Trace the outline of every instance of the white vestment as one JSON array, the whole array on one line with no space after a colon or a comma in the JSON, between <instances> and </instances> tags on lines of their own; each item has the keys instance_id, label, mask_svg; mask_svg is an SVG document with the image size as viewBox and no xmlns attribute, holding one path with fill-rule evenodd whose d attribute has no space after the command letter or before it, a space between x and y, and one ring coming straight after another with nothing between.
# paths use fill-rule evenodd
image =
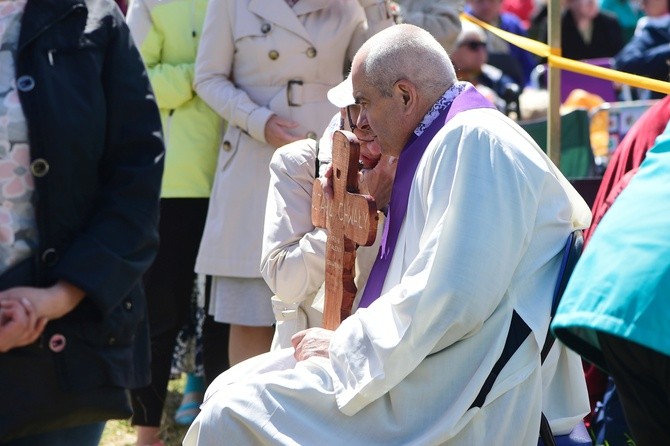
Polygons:
<instances>
[{"instance_id":1,"label":"white vestment","mask_svg":"<svg viewBox=\"0 0 670 446\"><path fill-rule=\"evenodd\" d=\"M412 181L407 211L380 298L344 321L331 339L330 358L314 357L293 365L290 349L267 354L241 364L222 374L208 389L202 409L184 440L184 445L257 444L324 445L382 444L389 445L537 445L541 410L545 410L557 434L567 433L589 409L581 363L574 357L544 374L540 367L540 353L549 323L549 309L564 244L571 231L589 225L590 213L585 202L522 129L492 108L460 112L443 127L428 145ZM528 336L500 372L481 407L470 407L502 351L514 309L530 327L533 335ZM555 346L547 361L555 361L565 350Z\"/></svg>"}]
</instances>

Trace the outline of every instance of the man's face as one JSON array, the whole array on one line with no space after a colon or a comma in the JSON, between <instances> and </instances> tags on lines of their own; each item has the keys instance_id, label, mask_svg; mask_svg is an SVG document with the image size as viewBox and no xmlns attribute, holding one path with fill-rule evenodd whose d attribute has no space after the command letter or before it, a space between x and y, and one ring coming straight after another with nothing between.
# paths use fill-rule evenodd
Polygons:
<instances>
[{"instance_id":1,"label":"man's face","mask_svg":"<svg viewBox=\"0 0 670 446\"><path fill-rule=\"evenodd\" d=\"M457 71L477 71L481 69L482 65L486 63L487 59L486 43L481 40L477 35L468 35L460 42L452 53L451 58Z\"/></svg>"},{"instance_id":2,"label":"man's face","mask_svg":"<svg viewBox=\"0 0 670 446\"><path fill-rule=\"evenodd\" d=\"M571 11L575 19L592 19L598 14L599 10L598 6L595 0L567 0L566 5Z\"/></svg>"},{"instance_id":3,"label":"man's face","mask_svg":"<svg viewBox=\"0 0 670 446\"><path fill-rule=\"evenodd\" d=\"M641 2L642 8L647 16L652 17L657 17L668 13L668 4L667 0L642 0Z\"/></svg>"},{"instance_id":4,"label":"man's face","mask_svg":"<svg viewBox=\"0 0 670 446\"><path fill-rule=\"evenodd\" d=\"M353 92L356 102L360 107L359 116L355 123L357 127L366 133L365 139L369 141L375 141L382 153L395 157L399 156L410 134L404 130L404 121L402 113L402 100L395 92L391 97L384 96L374 87L365 82L364 76L353 66L352 73Z\"/></svg>"}]
</instances>

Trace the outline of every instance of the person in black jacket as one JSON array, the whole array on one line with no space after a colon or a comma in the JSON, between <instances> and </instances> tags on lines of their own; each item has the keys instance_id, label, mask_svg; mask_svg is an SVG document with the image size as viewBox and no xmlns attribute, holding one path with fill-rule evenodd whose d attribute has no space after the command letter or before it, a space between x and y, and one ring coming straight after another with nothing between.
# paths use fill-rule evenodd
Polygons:
<instances>
[{"instance_id":1,"label":"person in black jacket","mask_svg":"<svg viewBox=\"0 0 670 446\"><path fill-rule=\"evenodd\" d=\"M114 0L12 0L0 9L0 236L0 418L0 444L19 445L97 444L108 415L128 416L126 389L142 386L149 382L149 347L145 300L140 279L157 254L158 201L164 154L159 115L142 62ZM119 407L102 408L103 402L119 401ZM89 398L102 393L106 398Z\"/></svg>"},{"instance_id":2,"label":"person in black jacket","mask_svg":"<svg viewBox=\"0 0 670 446\"><path fill-rule=\"evenodd\" d=\"M613 57L624 45L621 28L615 16L607 12L600 11L596 0L566 0L566 6L561 16L561 40L562 56L568 58L576 60ZM547 42L548 30L546 21L539 25L539 35L543 42Z\"/></svg>"}]
</instances>

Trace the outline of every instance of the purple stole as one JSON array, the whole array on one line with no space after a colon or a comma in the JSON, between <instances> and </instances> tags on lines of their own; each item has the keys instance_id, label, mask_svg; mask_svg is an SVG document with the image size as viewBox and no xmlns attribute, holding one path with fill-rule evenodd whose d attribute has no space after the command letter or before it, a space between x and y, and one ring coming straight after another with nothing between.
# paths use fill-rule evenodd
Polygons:
<instances>
[{"instance_id":1,"label":"purple stole","mask_svg":"<svg viewBox=\"0 0 670 446\"><path fill-rule=\"evenodd\" d=\"M468 84L466 88L449 104L441 111L439 115L423 132L419 137L413 134L401 153L399 157L388 210L388 217L384 229L379 252L374 264L359 304L359 308L366 308L381 295L381 291L391 262L399 233L406 214L410 189L417 168L426 148L440 129L454 116L461 111L479 108L494 108L492 104L478 92L474 86Z\"/></svg>"}]
</instances>

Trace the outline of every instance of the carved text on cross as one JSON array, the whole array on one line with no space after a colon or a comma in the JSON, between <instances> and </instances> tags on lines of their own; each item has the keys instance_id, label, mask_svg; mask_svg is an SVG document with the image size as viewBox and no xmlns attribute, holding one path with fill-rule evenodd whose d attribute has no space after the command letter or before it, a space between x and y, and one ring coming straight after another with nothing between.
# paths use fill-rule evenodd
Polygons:
<instances>
[{"instance_id":1,"label":"carved text on cross","mask_svg":"<svg viewBox=\"0 0 670 446\"><path fill-rule=\"evenodd\" d=\"M378 219L375 202L371 196L358 194L358 175L359 145L354 134L346 131L336 131L333 136L332 158L333 174L333 198L329 199L323 195L321 184L318 179L314 182L312 200L312 223L317 227L326 228L328 234L326 248L326 259L325 298L323 326L328 329L334 329L350 314L356 293L354 281L354 269L356 244L368 246L374 243Z\"/></svg>"}]
</instances>

